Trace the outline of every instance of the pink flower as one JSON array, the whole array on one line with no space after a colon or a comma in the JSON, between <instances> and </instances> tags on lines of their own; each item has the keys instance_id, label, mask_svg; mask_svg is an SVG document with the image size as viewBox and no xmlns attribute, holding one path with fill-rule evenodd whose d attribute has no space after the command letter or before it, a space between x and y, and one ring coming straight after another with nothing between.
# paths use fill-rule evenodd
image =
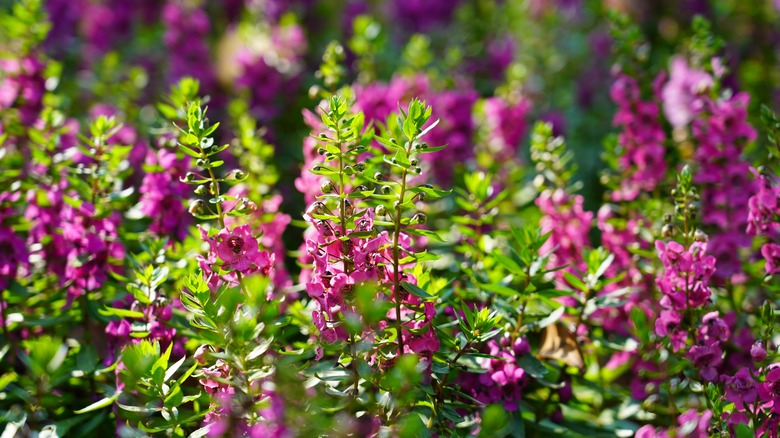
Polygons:
<instances>
[{"instance_id":1,"label":"pink flower","mask_svg":"<svg viewBox=\"0 0 780 438\"><path fill-rule=\"evenodd\" d=\"M712 411L706 409L699 417L699 412L695 409L691 409L678 416L678 422L681 426L678 430L679 436L681 436L692 438L707 438L710 436L709 432L712 416Z\"/></svg>"},{"instance_id":2,"label":"pink flower","mask_svg":"<svg viewBox=\"0 0 780 438\"><path fill-rule=\"evenodd\" d=\"M780 185L778 185L776 177L762 174L755 169L750 170L756 175L758 184L758 191L750 198L748 203L749 209L747 231L749 235L764 234L770 235L780 230L780 224L774 219L780 215Z\"/></svg>"},{"instance_id":3,"label":"pink flower","mask_svg":"<svg viewBox=\"0 0 780 438\"><path fill-rule=\"evenodd\" d=\"M769 366L769 371L766 376L765 381L760 384L759 392L762 402L769 402L773 400L776 411L780 406L780 381L780 364L775 363Z\"/></svg>"},{"instance_id":4,"label":"pink flower","mask_svg":"<svg viewBox=\"0 0 780 438\"><path fill-rule=\"evenodd\" d=\"M707 313L703 318L701 327L699 329L699 337L700 341L707 345L713 345L727 341L730 335L730 330L725 321L719 317L719 313L716 311Z\"/></svg>"},{"instance_id":5,"label":"pink flower","mask_svg":"<svg viewBox=\"0 0 780 438\"><path fill-rule=\"evenodd\" d=\"M689 124L697 113L703 109L704 105L702 95L714 85L712 77L704 71L690 68L687 62L684 58L677 56L672 59L669 82L662 89L662 96L664 103L664 113L674 128L682 128Z\"/></svg>"},{"instance_id":6,"label":"pink flower","mask_svg":"<svg viewBox=\"0 0 780 438\"><path fill-rule=\"evenodd\" d=\"M253 266L267 272L270 267L272 262L268 252L259 250L257 239L253 236L249 225L242 225L229 230L226 228L222 230L217 234L215 239L216 247L214 249L217 255L224 263L224 267L240 272L248 272Z\"/></svg>"},{"instance_id":7,"label":"pink flower","mask_svg":"<svg viewBox=\"0 0 780 438\"><path fill-rule=\"evenodd\" d=\"M665 134L659 118L659 104L654 101L642 101L638 84L633 78L620 73L611 88L610 96L619 107L612 124L624 128L617 139L624 152L619 159L619 170L622 175L620 188L610 195L614 201L633 200L643 192L652 192L663 179L668 165L664 159L666 150L664 146Z\"/></svg>"},{"instance_id":8,"label":"pink flower","mask_svg":"<svg viewBox=\"0 0 780 438\"><path fill-rule=\"evenodd\" d=\"M766 261L765 269L766 273L770 275L774 275L780 272L780 245L773 243L768 243L763 245L761 249L761 253Z\"/></svg>"}]
</instances>

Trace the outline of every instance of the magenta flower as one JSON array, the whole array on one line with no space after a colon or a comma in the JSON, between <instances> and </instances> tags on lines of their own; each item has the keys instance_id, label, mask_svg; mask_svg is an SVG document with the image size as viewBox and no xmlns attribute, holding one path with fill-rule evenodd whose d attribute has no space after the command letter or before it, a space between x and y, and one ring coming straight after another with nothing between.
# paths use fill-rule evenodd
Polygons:
<instances>
[{"instance_id":1,"label":"magenta flower","mask_svg":"<svg viewBox=\"0 0 780 438\"><path fill-rule=\"evenodd\" d=\"M160 166L163 171L146 173L139 190L141 197L138 206L139 211L146 217L151 219L150 230L161 236L169 236L182 241L187 235L190 222L190 216L185 214L185 209L182 202L188 190L188 186L179 180L189 168L189 159L178 159L175 153L162 149L155 154L151 153L147 155L146 162L147 166Z\"/></svg>"},{"instance_id":2,"label":"magenta flower","mask_svg":"<svg viewBox=\"0 0 780 438\"><path fill-rule=\"evenodd\" d=\"M16 277L20 267L25 268L28 264L28 255L24 240L17 236L11 228L0 225L0 291L5 289L10 281Z\"/></svg>"},{"instance_id":3,"label":"magenta flower","mask_svg":"<svg viewBox=\"0 0 780 438\"><path fill-rule=\"evenodd\" d=\"M662 89L662 96L664 103L664 113L674 128L681 128L687 126L704 107L705 103L702 97L714 84L712 77L704 71L690 68L687 62L684 58L677 56L672 59L669 82Z\"/></svg>"},{"instance_id":4,"label":"magenta flower","mask_svg":"<svg viewBox=\"0 0 780 438\"><path fill-rule=\"evenodd\" d=\"M716 345L693 345L690 349L687 355L689 359L691 359L696 367L699 368L702 379L709 382L715 381L718 376L718 373L716 369L723 361L723 351Z\"/></svg>"},{"instance_id":5,"label":"magenta flower","mask_svg":"<svg viewBox=\"0 0 780 438\"><path fill-rule=\"evenodd\" d=\"M767 352L762 341L757 341L751 346L750 353L751 357L755 362L759 363L764 361L767 356Z\"/></svg>"},{"instance_id":6,"label":"magenta flower","mask_svg":"<svg viewBox=\"0 0 780 438\"><path fill-rule=\"evenodd\" d=\"M666 137L659 118L659 105L654 101L641 101L638 83L633 78L620 74L611 88L610 96L619 107L612 124L624 128L617 140L624 151L619 160L619 169L623 175L620 186L611 196L614 201L633 200L643 192L652 192L663 179L667 168L664 143Z\"/></svg>"},{"instance_id":7,"label":"magenta flower","mask_svg":"<svg viewBox=\"0 0 780 438\"><path fill-rule=\"evenodd\" d=\"M771 235L780 231L780 224L776 219L780 214L780 188L775 177L771 176L763 175L755 169L751 169L758 181L758 190L749 200L748 204L749 208L747 233L753 235L760 234Z\"/></svg>"},{"instance_id":8,"label":"magenta flower","mask_svg":"<svg viewBox=\"0 0 780 438\"><path fill-rule=\"evenodd\" d=\"M252 234L251 228L247 225L242 225L229 230L226 228L222 230L216 235L215 240L216 247L213 248L219 258L224 263L223 267L240 272L248 272L253 267L265 272L270 268L272 261L267 251L259 251L257 239Z\"/></svg>"},{"instance_id":9,"label":"magenta flower","mask_svg":"<svg viewBox=\"0 0 780 438\"><path fill-rule=\"evenodd\" d=\"M765 381L760 385L759 389L760 397L763 402L773 402L773 410L777 411L780 407L780 364L773 364L769 366L769 371L766 376Z\"/></svg>"},{"instance_id":10,"label":"magenta flower","mask_svg":"<svg viewBox=\"0 0 780 438\"><path fill-rule=\"evenodd\" d=\"M768 243L763 245L761 249L761 253L766 261L765 270L767 274L772 275L780 273L780 245L773 243Z\"/></svg>"},{"instance_id":11,"label":"magenta flower","mask_svg":"<svg viewBox=\"0 0 780 438\"><path fill-rule=\"evenodd\" d=\"M549 267L553 268L565 265L571 265L565 269L574 273L577 269L581 272L587 271L582 255L583 249L590 246L589 235L593 213L583 209L584 198L580 195L570 195L560 188L554 191L546 190L542 192L535 202L543 214L540 223L542 233L550 233L550 237L544 244L540 250L540 254L546 254L552 252L549 259ZM561 284L565 284L563 269L555 272L556 278Z\"/></svg>"},{"instance_id":12,"label":"magenta flower","mask_svg":"<svg viewBox=\"0 0 780 438\"><path fill-rule=\"evenodd\" d=\"M715 345L728 340L731 333L729 328L725 321L721 319L717 311L707 313L703 318L701 327L699 329L699 340L706 345Z\"/></svg>"},{"instance_id":13,"label":"magenta flower","mask_svg":"<svg viewBox=\"0 0 780 438\"><path fill-rule=\"evenodd\" d=\"M692 438L709 438L710 435L709 430L712 418L712 411L706 410L699 415L699 412L695 409L690 409L677 417L680 425L677 436Z\"/></svg>"},{"instance_id":14,"label":"magenta flower","mask_svg":"<svg viewBox=\"0 0 780 438\"><path fill-rule=\"evenodd\" d=\"M756 383L748 368L743 367L733 376L724 376L726 392L726 400L734 403L739 409L745 404L751 404L756 401L758 394L758 388Z\"/></svg>"},{"instance_id":15,"label":"magenta flower","mask_svg":"<svg viewBox=\"0 0 780 438\"><path fill-rule=\"evenodd\" d=\"M635 438L665 438L670 437L666 431L658 431L651 425L646 425L638 429L635 435Z\"/></svg>"},{"instance_id":16,"label":"magenta flower","mask_svg":"<svg viewBox=\"0 0 780 438\"><path fill-rule=\"evenodd\" d=\"M527 116L531 108L530 102L525 99L520 99L516 102L511 102L499 97L493 97L484 100L485 121L489 130L488 144L493 152L501 159L516 159L519 145L527 130Z\"/></svg>"},{"instance_id":17,"label":"magenta flower","mask_svg":"<svg viewBox=\"0 0 780 438\"><path fill-rule=\"evenodd\" d=\"M680 244L673 241L666 243L662 241L656 241L656 249L664 266L664 271L661 277L656 280L659 288L664 295L661 300L661 305L668 309L684 310L702 306L709 301L711 294L709 287L709 280L715 271L715 258L707 254L707 242L695 242L687 249Z\"/></svg>"}]
</instances>

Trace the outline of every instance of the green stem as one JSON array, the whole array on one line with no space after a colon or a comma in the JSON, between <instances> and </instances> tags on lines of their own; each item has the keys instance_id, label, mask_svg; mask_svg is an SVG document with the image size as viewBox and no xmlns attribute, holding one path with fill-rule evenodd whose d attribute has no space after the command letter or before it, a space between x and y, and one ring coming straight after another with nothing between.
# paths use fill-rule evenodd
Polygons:
<instances>
[{"instance_id":1,"label":"green stem","mask_svg":"<svg viewBox=\"0 0 780 438\"><path fill-rule=\"evenodd\" d=\"M401 179L401 187L399 195L399 199L395 209L393 241L393 258L394 276L393 280L395 308L396 312L396 327L398 339L398 358L403 354L404 343L402 334L401 315L400 288L401 279L400 278L400 249L399 244L401 229L401 225L402 205L404 201L406 186L407 170L403 169ZM407 149L407 156L409 151Z\"/></svg>"},{"instance_id":2,"label":"green stem","mask_svg":"<svg viewBox=\"0 0 780 438\"><path fill-rule=\"evenodd\" d=\"M340 237L346 239L347 231L346 192L346 186L344 178L344 170L345 166L344 159L343 143L340 129L336 129L336 138L339 147L338 170L338 178L339 216L341 233ZM348 341L351 356L350 369L354 379L354 391L353 398L357 398L359 391L359 381L360 379L356 364L356 342L354 334L350 334ZM346 275L350 275L353 268L353 265L347 256L348 248L348 240L342 240L342 261Z\"/></svg>"}]
</instances>

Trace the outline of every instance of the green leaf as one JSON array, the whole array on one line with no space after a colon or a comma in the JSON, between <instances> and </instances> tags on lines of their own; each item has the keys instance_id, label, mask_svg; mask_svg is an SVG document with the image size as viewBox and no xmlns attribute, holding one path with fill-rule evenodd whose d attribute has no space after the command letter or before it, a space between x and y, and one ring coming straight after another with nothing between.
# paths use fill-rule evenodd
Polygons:
<instances>
[{"instance_id":1,"label":"green leaf","mask_svg":"<svg viewBox=\"0 0 780 438\"><path fill-rule=\"evenodd\" d=\"M564 271L563 274L565 279L571 286L584 292L587 292L589 288L583 281L568 271Z\"/></svg>"},{"instance_id":2,"label":"green leaf","mask_svg":"<svg viewBox=\"0 0 780 438\"><path fill-rule=\"evenodd\" d=\"M507 286L496 284L491 284L479 284L479 287L484 290L490 292L500 295L508 297L513 297L519 295L519 291L518 291Z\"/></svg>"},{"instance_id":3,"label":"green leaf","mask_svg":"<svg viewBox=\"0 0 780 438\"><path fill-rule=\"evenodd\" d=\"M253 360L259 357L267 351L271 344L274 339L272 335L271 337L261 342L247 355L246 360L248 362Z\"/></svg>"},{"instance_id":4,"label":"green leaf","mask_svg":"<svg viewBox=\"0 0 780 438\"><path fill-rule=\"evenodd\" d=\"M416 228L409 228L405 229L407 233L431 238L440 242L446 242L437 232L429 230Z\"/></svg>"},{"instance_id":5,"label":"green leaf","mask_svg":"<svg viewBox=\"0 0 780 438\"><path fill-rule=\"evenodd\" d=\"M94 371L98 362L98 356L95 347L92 345L85 345L81 347L81 348L77 356L77 368L87 373L90 373Z\"/></svg>"},{"instance_id":6,"label":"green leaf","mask_svg":"<svg viewBox=\"0 0 780 438\"><path fill-rule=\"evenodd\" d=\"M164 381L167 382L169 381L180 367L185 362L186 356L184 356L168 368L164 376Z\"/></svg>"},{"instance_id":7,"label":"green leaf","mask_svg":"<svg viewBox=\"0 0 780 438\"><path fill-rule=\"evenodd\" d=\"M750 438L754 437L754 433L751 430L749 426L743 423L740 423L735 426L735 432L736 438Z\"/></svg>"},{"instance_id":8,"label":"green leaf","mask_svg":"<svg viewBox=\"0 0 780 438\"><path fill-rule=\"evenodd\" d=\"M538 321L535 325L539 329L546 327L558 321L565 312L565 308L566 307L562 306L551 312L548 316Z\"/></svg>"},{"instance_id":9,"label":"green leaf","mask_svg":"<svg viewBox=\"0 0 780 438\"><path fill-rule=\"evenodd\" d=\"M408 282L401 282L402 287L410 293L418 297L423 299L428 300L436 298L428 293L428 292L416 285Z\"/></svg>"},{"instance_id":10,"label":"green leaf","mask_svg":"<svg viewBox=\"0 0 780 438\"><path fill-rule=\"evenodd\" d=\"M110 406L116 401L121 394L121 391L117 391L115 394L110 397L107 397L92 404L80 410L74 411L74 413L79 415L85 413L91 412L97 410Z\"/></svg>"},{"instance_id":11,"label":"green leaf","mask_svg":"<svg viewBox=\"0 0 780 438\"><path fill-rule=\"evenodd\" d=\"M109 307L105 307L98 310L98 313L104 316L117 316L121 318L144 318L144 314L141 312Z\"/></svg>"},{"instance_id":12,"label":"green leaf","mask_svg":"<svg viewBox=\"0 0 780 438\"><path fill-rule=\"evenodd\" d=\"M192 432L189 436L189 438L201 438L207 436L209 432L211 425L206 426L198 429Z\"/></svg>"}]
</instances>

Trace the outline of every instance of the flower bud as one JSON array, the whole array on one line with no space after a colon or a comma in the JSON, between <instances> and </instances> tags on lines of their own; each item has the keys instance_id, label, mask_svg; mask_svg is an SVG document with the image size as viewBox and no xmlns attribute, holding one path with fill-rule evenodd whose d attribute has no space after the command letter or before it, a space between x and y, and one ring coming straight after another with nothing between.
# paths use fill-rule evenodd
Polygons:
<instances>
[{"instance_id":1,"label":"flower bud","mask_svg":"<svg viewBox=\"0 0 780 438\"><path fill-rule=\"evenodd\" d=\"M313 203L311 209L312 207L312 212L315 214L323 214L324 212L325 207L323 203L318 201L314 203Z\"/></svg>"},{"instance_id":2,"label":"flower bud","mask_svg":"<svg viewBox=\"0 0 780 438\"><path fill-rule=\"evenodd\" d=\"M419 167L413 167L412 170L413 173L418 175L422 173L422 169Z\"/></svg>"},{"instance_id":3,"label":"flower bud","mask_svg":"<svg viewBox=\"0 0 780 438\"><path fill-rule=\"evenodd\" d=\"M195 178L195 177L194 173L191 172L187 172L184 179L185 181L190 182L194 180Z\"/></svg>"},{"instance_id":4,"label":"flower bud","mask_svg":"<svg viewBox=\"0 0 780 438\"><path fill-rule=\"evenodd\" d=\"M559 398L562 403L566 403L570 401L573 395L571 381L565 380L562 387L558 389Z\"/></svg>"},{"instance_id":5,"label":"flower bud","mask_svg":"<svg viewBox=\"0 0 780 438\"><path fill-rule=\"evenodd\" d=\"M168 305L164 305L166 306L162 306L159 310L159 316L157 317L163 321L169 321L172 317L172 307Z\"/></svg>"},{"instance_id":6,"label":"flower bud","mask_svg":"<svg viewBox=\"0 0 780 438\"><path fill-rule=\"evenodd\" d=\"M207 161L203 159L197 159L196 161L196 165L200 167L206 167L207 163Z\"/></svg>"},{"instance_id":7,"label":"flower bud","mask_svg":"<svg viewBox=\"0 0 780 438\"><path fill-rule=\"evenodd\" d=\"M423 213L417 213L412 217L411 222L413 224L425 224L427 221L427 216Z\"/></svg>"},{"instance_id":8,"label":"flower bud","mask_svg":"<svg viewBox=\"0 0 780 438\"><path fill-rule=\"evenodd\" d=\"M698 242L706 242L708 241L708 237L704 232L699 229L696 229L694 233L694 240Z\"/></svg>"},{"instance_id":9,"label":"flower bud","mask_svg":"<svg viewBox=\"0 0 780 438\"><path fill-rule=\"evenodd\" d=\"M334 192L335 188L332 182L330 181L324 181L321 185L320 189L323 194L329 194Z\"/></svg>"},{"instance_id":10,"label":"flower bud","mask_svg":"<svg viewBox=\"0 0 780 438\"><path fill-rule=\"evenodd\" d=\"M384 205L380 205L375 208L375 214L378 216L383 216L387 214L386 208Z\"/></svg>"},{"instance_id":11,"label":"flower bud","mask_svg":"<svg viewBox=\"0 0 780 438\"><path fill-rule=\"evenodd\" d=\"M391 192L391 188L388 186L382 186L381 189L381 193L384 195L389 195Z\"/></svg>"},{"instance_id":12,"label":"flower bud","mask_svg":"<svg viewBox=\"0 0 780 438\"><path fill-rule=\"evenodd\" d=\"M314 85L310 87L308 91L308 95L310 99L316 99L319 94L321 90L320 86Z\"/></svg>"},{"instance_id":13,"label":"flower bud","mask_svg":"<svg viewBox=\"0 0 780 438\"><path fill-rule=\"evenodd\" d=\"M225 179L228 180L242 180L246 178L247 174L241 170L239 169L233 169L226 175Z\"/></svg>"},{"instance_id":14,"label":"flower bud","mask_svg":"<svg viewBox=\"0 0 780 438\"><path fill-rule=\"evenodd\" d=\"M196 361L197 362L202 365L206 363L206 356L208 347L205 343L197 349L193 356Z\"/></svg>"},{"instance_id":15,"label":"flower bud","mask_svg":"<svg viewBox=\"0 0 780 438\"><path fill-rule=\"evenodd\" d=\"M345 199L344 201L345 213L349 216L351 216L354 212L354 206L352 202L348 199Z\"/></svg>"},{"instance_id":16,"label":"flower bud","mask_svg":"<svg viewBox=\"0 0 780 438\"><path fill-rule=\"evenodd\" d=\"M201 184L195 188L194 193L198 195L205 195L207 192L207 188L206 186Z\"/></svg>"},{"instance_id":17,"label":"flower bud","mask_svg":"<svg viewBox=\"0 0 780 438\"><path fill-rule=\"evenodd\" d=\"M207 206L206 202L200 199L192 201L188 209L189 213L193 215L204 215L207 211Z\"/></svg>"},{"instance_id":18,"label":"flower bud","mask_svg":"<svg viewBox=\"0 0 780 438\"><path fill-rule=\"evenodd\" d=\"M763 343L760 339L753 344L750 351L750 354L753 360L758 363L762 362L767 358L767 353Z\"/></svg>"},{"instance_id":19,"label":"flower bud","mask_svg":"<svg viewBox=\"0 0 780 438\"><path fill-rule=\"evenodd\" d=\"M374 174L373 179L377 181L382 181L384 176L383 175L382 173L378 172Z\"/></svg>"},{"instance_id":20,"label":"flower bud","mask_svg":"<svg viewBox=\"0 0 780 438\"><path fill-rule=\"evenodd\" d=\"M247 197L243 197L241 198L240 198L239 202L236 208L237 211L254 211L257 209L257 205Z\"/></svg>"},{"instance_id":21,"label":"flower bud","mask_svg":"<svg viewBox=\"0 0 780 438\"><path fill-rule=\"evenodd\" d=\"M671 223L673 218L671 214L665 214L663 219L665 223L669 224Z\"/></svg>"},{"instance_id":22,"label":"flower bud","mask_svg":"<svg viewBox=\"0 0 780 438\"><path fill-rule=\"evenodd\" d=\"M413 166L418 166L419 164L419 160L417 158L413 158L410 160L410 164Z\"/></svg>"},{"instance_id":23,"label":"flower bud","mask_svg":"<svg viewBox=\"0 0 780 438\"><path fill-rule=\"evenodd\" d=\"M361 162L357 163L356 163L354 167L358 172L361 172L365 170L365 163Z\"/></svg>"},{"instance_id":24,"label":"flower bud","mask_svg":"<svg viewBox=\"0 0 780 438\"><path fill-rule=\"evenodd\" d=\"M673 236L674 234L674 227L670 224L665 224L662 229L662 233L661 233L663 238L669 238Z\"/></svg>"},{"instance_id":25,"label":"flower bud","mask_svg":"<svg viewBox=\"0 0 780 438\"><path fill-rule=\"evenodd\" d=\"M326 149L324 148L319 148L318 147L317 152L320 155L324 155L326 153Z\"/></svg>"}]
</instances>

